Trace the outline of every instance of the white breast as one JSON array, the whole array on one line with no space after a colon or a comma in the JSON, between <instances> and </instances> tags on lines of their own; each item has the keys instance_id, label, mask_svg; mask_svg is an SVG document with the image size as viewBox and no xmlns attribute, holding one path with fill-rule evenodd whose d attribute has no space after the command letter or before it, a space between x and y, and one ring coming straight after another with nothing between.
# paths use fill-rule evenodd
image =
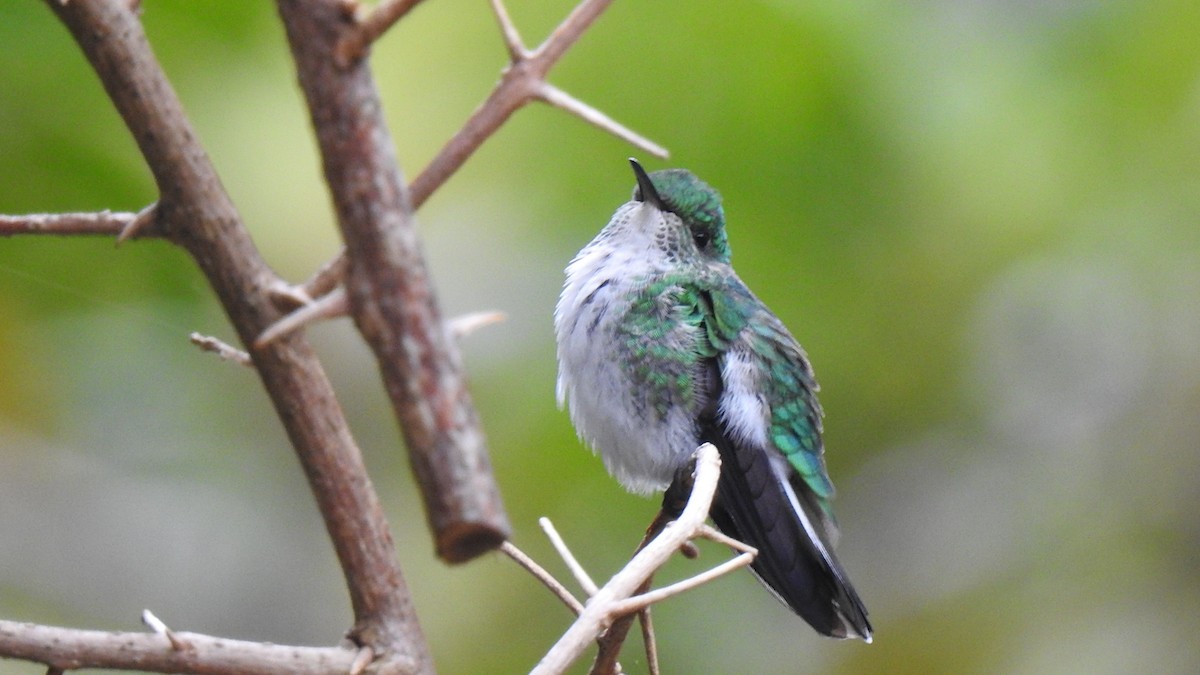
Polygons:
<instances>
[{"instance_id":1,"label":"white breast","mask_svg":"<svg viewBox=\"0 0 1200 675\"><path fill-rule=\"evenodd\" d=\"M658 420L633 406L630 394L634 385L619 358L626 348L614 330L629 308L629 301L642 289L647 280L667 270L665 257L654 244L653 233L661 223L662 213L640 202L630 202L619 208L609 226L578 254L566 269L567 279L554 313L559 369L556 394L560 408L569 403L570 415L579 436L601 455L607 468L627 489L641 494L666 489L682 456L690 455L698 443L691 420L676 419L682 412L669 413L667 420Z\"/></svg>"}]
</instances>

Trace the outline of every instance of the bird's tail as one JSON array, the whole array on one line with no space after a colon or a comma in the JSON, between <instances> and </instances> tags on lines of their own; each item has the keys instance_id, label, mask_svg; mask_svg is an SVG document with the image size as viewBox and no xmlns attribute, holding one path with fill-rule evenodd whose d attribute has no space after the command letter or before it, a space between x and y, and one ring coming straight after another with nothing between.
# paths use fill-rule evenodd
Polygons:
<instances>
[{"instance_id":1,"label":"bird's tail","mask_svg":"<svg viewBox=\"0 0 1200 675\"><path fill-rule=\"evenodd\" d=\"M781 456L778 466L764 449L743 446L722 435L717 443L722 462L718 493L710 514L714 522L724 533L758 549L752 568L758 578L784 604L822 634L838 638L858 638L871 642L872 632L866 609L833 551L833 525L826 519L797 474L788 467Z\"/></svg>"}]
</instances>

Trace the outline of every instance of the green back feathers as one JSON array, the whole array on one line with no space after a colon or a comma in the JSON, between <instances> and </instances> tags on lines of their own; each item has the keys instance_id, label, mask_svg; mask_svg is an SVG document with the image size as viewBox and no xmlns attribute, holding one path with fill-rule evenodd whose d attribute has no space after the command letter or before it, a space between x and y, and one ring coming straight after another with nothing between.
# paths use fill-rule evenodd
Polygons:
<instances>
[{"instance_id":1,"label":"green back feathers","mask_svg":"<svg viewBox=\"0 0 1200 675\"><path fill-rule=\"evenodd\" d=\"M822 410L816 395L818 387L811 369L803 352L781 323L764 308L752 323L750 344L767 370L764 386L768 391L768 400L772 401L770 427L768 435L775 447L785 456L817 498L822 509L832 519L831 499L835 491L827 473L823 457L822 424Z\"/></svg>"}]
</instances>

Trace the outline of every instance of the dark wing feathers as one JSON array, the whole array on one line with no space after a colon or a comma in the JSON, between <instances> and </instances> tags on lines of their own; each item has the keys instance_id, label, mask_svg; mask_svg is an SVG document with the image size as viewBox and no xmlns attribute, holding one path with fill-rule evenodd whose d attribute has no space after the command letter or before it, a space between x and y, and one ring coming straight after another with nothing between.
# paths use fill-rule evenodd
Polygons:
<instances>
[{"instance_id":1,"label":"dark wing feathers","mask_svg":"<svg viewBox=\"0 0 1200 675\"><path fill-rule=\"evenodd\" d=\"M715 445L721 455L722 467L717 496L710 513L714 523L725 533L758 549L759 553L752 565L753 571L778 599L822 634L837 637L860 636L869 639L872 630L863 605L833 553L824 542L815 542L806 532L803 522L793 508L786 489L773 470L768 454L761 449L747 447L731 441L714 417L702 429L702 439ZM812 509L811 505L800 503L802 509Z\"/></svg>"},{"instance_id":2,"label":"dark wing feathers","mask_svg":"<svg viewBox=\"0 0 1200 675\"><path fill-rule=\"evenodd\" d=\"M703 293L700 309L711 351L702 355L708 365L707 405L698 419L700 438L718 448L722 462L718 492L709 515L723 532L760 550L751 568L776 597L820 633L835 637L860 637L870 642L872 630L865 608L833 551L834 528L828 500L833 490L824 469L820 433L820 408L815 396L816 385L799 344L734 275L719 293ZM748 391L757 392L767 403L762 423L771 425L765 442L791 447L764 447L730 423L729 411L719 411L726 392L745 397ZM748 379L726 383L723 378L724 358L743 357L749 350L766 371L762 380Z\"/></svg>"}]
</instances>

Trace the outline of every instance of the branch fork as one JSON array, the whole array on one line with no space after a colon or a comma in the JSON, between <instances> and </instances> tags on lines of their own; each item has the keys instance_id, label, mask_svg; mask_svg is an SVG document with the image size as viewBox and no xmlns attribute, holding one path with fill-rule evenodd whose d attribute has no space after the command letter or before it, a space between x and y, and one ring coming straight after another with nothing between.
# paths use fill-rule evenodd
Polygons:
<instances>
[{"instance_id":1,"label":"branch fork","mask_svg":"<svg viewBox=\"0 0 1200 675\"><path fill-rule=\"evenodd\" d=\"M603 645L605 634L621 619L647 610L650 606L751 564L757 554L756 549L722 534L706 524L719 479L720 461L717 449L707 442L697 450L693 458L695 464L694 483L686 504L678 518L665 524L657 534L652 532L631 561L602 587L597 587L546 518L540 520L543 529L575 578L591 599L582 604L558 581L508 541L501 550L531 573L558 597L578 618L531 672L538 675L550 675L564 672L592 642L601 639L601 654L593 668L593 673L614 672L616 655L624 638L623 631L615 644ZM735 549L738 555L706 571L684 580L655 590L648 590L649 579L675 552L685 549L695 538L707 538ZM647 632L647 648L652 651L652 632ZM651 652L649 661L656 664L656 656ZM648 630L648 613L644 620Z\"/></svg>"},{"instance_id":2,"label":"branch fork","mask_svg":"<svg viewBox=\"0 0 1200 675\"><path fill-rule=\"evenodd\" d=\"M495 88L424 170L407 187L412 210L416 210L462 166L517 110L533 101L540 101L565 111L657 157L666 158L669 152L661 146L546 81L547 74L613 0L583 0L535 50L526 47L502 0L490 0L510 60ZM347 32L337 45L337 58L346 60L343 66L364 57L370 42L381 37L388 27L418 4L420 0L387 0ZM347 315L348 307L343 304L330 311L319 311L299 307L262 333L255 342L259 347L312 322ZM305 283L304 291L320 303L320 296L330 293L344 279L346 254L344 250Z\"/></svg>"}]
</instances>

